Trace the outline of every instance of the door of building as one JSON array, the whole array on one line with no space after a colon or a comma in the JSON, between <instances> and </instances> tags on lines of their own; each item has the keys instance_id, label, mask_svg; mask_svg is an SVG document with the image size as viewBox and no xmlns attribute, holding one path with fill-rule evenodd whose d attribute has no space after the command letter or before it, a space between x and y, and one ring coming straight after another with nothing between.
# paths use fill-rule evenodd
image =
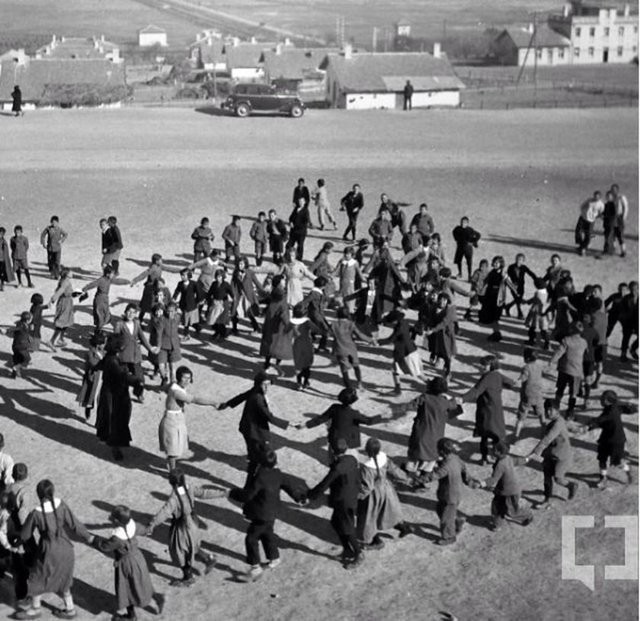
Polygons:
<instances>
[{"instance_id":1,"label":"door of building","mask_svg":"<svg viewBox=\"0 0 640 621\"><path fill-rule=\"evenodd\" d=\"M607 63L608 61L609 54L609 50L608 48L604 48L603 51L602 63Z\"/></svg>"}]
</instances>

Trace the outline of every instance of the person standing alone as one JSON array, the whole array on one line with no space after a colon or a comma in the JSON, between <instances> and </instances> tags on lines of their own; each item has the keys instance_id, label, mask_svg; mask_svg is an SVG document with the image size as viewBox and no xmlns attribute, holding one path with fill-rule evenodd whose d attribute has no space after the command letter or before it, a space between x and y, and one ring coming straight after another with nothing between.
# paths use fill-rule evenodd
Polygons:
<instances>
[{"instance_id":1,"label":"person standing alone","mask_svg":"<svg viewBox=\"0 0 640 621\"><path fill-rule=\"evenodd\" d=\"M59 218L53 215L50 220L50 225L45 228L41 235L41 244L47 251L47 262L51 278L56 279L60 278L61 260L61 253L62 245L67 238L67 233L59 226Z\"/></svg>"},{"instance_id":2,"label":"person standing alone","mask_svg":"<svg viewBox=\"0 0 640 621\"><path fill-rule=\"evenodd\" d=\"M407 80L403 90L404 102L404 111L412 110L412 97L414 92L414 88L410 81L411 80Z\"/></svg>"}]
</instances>

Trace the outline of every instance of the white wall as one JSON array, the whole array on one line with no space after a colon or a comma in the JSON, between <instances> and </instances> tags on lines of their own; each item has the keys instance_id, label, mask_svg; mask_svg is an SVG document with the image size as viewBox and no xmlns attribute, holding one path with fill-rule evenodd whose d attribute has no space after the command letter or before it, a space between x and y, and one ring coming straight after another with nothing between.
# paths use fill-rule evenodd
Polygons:
<instances>
[{"instance_id":1,"label":"white wall","mask_svg":"<svg viewBox=\"0 0 640 621\"><path fill-rule=\"evenodd\" d=\"M412 107L416 108L420 107L443 106L450 106L457 107L460 103L460 91L438 91L414 92L412 99Z\"/></svg>"},{"instance_id":2,"label":"white wall","mask_svg":"<svg viewBox=\"0 0 640 621\"><path fill-rule=\"evenodd\" d=\"M396 98L395 93L349 93L345 95L345 107L347 110L366 109L394 109Z\"/></svg>"},{"instance_id":3,"label":"white wall","mask_svg":"<svg viewBox=\"0 0 640 621\"><path fill-rule=\"evenodd\" d=\"M256 67L252 68L231 68L231 75L232 79L246 81L251 81L262 80L264 76L264 70L261 68Z\"/></svg>"},{"instance_id":4,"label":"white wall","mask_svg":"<svg viewBox=\"0 0 640 621\"><path fill-rule=\"evenodd\" d=\"M167 41L167 37L166 33L139 33L139 47L150 47L155 45L159 45L165 48L168 44Z\"/></svg>"},{"instance_id":5,"label":"white wall","mask_svg":"<svg viewBox=\"0 0 640 621\"><path fill-rule=\"evenodd\" d=\"M572 63L571 56L571 49L568 47L544 47L537 50L538 57L537 62L538 66L552 66L568 64ZM527 54L526 48L520 48L518 51L518 66L524 65L526 55L526 67L532 67L535 65L535 51L532 47Z\"/></svg>"}]
</instances>

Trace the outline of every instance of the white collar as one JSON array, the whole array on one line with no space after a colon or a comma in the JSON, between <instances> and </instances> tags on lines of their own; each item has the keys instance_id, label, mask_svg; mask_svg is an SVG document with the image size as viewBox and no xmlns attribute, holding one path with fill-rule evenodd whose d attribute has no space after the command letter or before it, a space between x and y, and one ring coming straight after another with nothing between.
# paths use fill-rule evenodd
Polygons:
<instances>
[{"instance_id":1,"label":"white collar","mask_svg":"<svg viewBox=\"0 0 640 621\"><path fill-rule=\"evenodd\" d=\"M319 293L322 294L324 293L323 290L314 286L311 290Z\"/></svg>"},{"instance_id":2,"label":"white collar","mask_svg":"<svg viewBox=\"0 0 640 621\"><path fill-rule=\"evenodd\" d=\"M112 536L117 538L121 540L129 540L135 536L136 529L136 525L134 519L130 519L126 526L119 526L112 530Z\"/></svg>"},{"instance_id":3,"label":"white collar","mask_svg":"<svg viewBox=\"0 0 640 621\"><path fill-rule=\"evenodd\" d=\"M44 513L49 513L53 512L53 507L50 501L47 500L42 503L36 507L36 511L42 512L44 508ZM60 499L54 497L54 505L57 510L61 503Z\"/></svg>"},{"instance_id":4,"label":"white collar","mask_svg":"<svg viewBox=\"0 0 640 621\"><path fill-rule=\"evenodd\" d=\"M185 487L184 486L180 486L180 487L175 488L178 495L186 495L187 493L187 491Z\"/></svg>"},{"instance_id":5,"label":"white collar","mask_svg":"<svg viewBox=\"0 0 640 621\"><path fill-rule=\"evenodd\" d=\"M384 452L380 451L377 456L377 462L378 468L382 468L387 464L388 458ZM364 467L370 468L372 469L376 469L376 464L373 458L369 459L363 463Z\"/></svg>"}]
</instances>

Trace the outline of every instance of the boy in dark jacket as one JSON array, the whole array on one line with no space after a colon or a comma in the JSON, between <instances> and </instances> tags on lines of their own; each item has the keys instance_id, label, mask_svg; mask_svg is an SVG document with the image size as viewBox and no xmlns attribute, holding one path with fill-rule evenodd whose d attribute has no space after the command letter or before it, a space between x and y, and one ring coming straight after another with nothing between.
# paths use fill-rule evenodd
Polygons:
<instances>
[{"instance_id":1,"label":"boy in dark jacket","mask_svg":"<svg viewBox=\"0 0 640 621\"><path fill-rule=\"evenodd\" d=\"M493 452L496 459L491 477L479 482L478 487L492 489L494 494L491 506L491 514L493 521L492 530L497 531L501 526L506 518L523 526L527 526L534 520L529 508L520 507L520 498L522 489L514 468L526 462L526 458L521 458L509 455L509 448L506 442L499 441L494 445Z\"/></svg>"},{"instance_id":2,"label":"boy in dark jacket","mask_svg":"<svg viewBox=\"0 0 640 621\"><path fill-rule=\"evenodd\" d=\"M327 344L330 331L330 327L325 314L325 310L327 301L324 289L327 283L327 279L323 276L320 276L314 280L314 287L304 298L300 304L301 311L308 316L309 320L313 323L320 333L320 342L318 347L318 351L328 351Z\"/></svg>"},{"instance_id":3,"label":"boy in dark jacket","mask_svg":"<svg viewBox=\"0 0 640 621\"><path fill-rule=\"evenodd\" d=\"M240 216L234 215L230 224L225 227L222 234L222 238L225 243L225 261L228 263L239 258L240 254L240 250L241 228L239 223L241 219Z\"/></svg>"},{"instance_id":4,"label":"boy in dark jacket","mask_svg":"<svg viewBox=\"0 0 640 621\"><path fill-rule=\"evenodd\" d=\"M338 395L339 404L333 404L323 413L314 417L306 422L295 425L297 429L308 428L313 428L325 423L329 424L328 438L329 446L332 456L336 454L338 443L343 439L346 445L345 451L356 453L361 444L359 425L377 425L385 420L381 415L367 417L351 407L357 401L358 397L356 390L352 388L344 388Z\"/></svg>"},{"instance_id":5,"label":"boy in dark jacket","mask_svg":"<svg viewBox=\"0 0 640 621\"><path fill-rule=\"evenodd\" d=\"M31 330L30 326L32 319L31 313L26 311L21 313L20 318L13 329L12 334L13 338L12 349L12 378L15 379L22 376L22 370L28 366L31 360L31 352L33 348L31 334Z\"/></svg>"},{"instance_id":6,"label":"boy in dark jacket","mask_svg":"<svg viewBox=\"0 0 640 621\"><path fill-rule=\"evenodd\" d=\"M606 489L608 481L608 473L607 466L609 462L611 466L621 467L626 477L626 483L631 484L633 480L628 462L625 458L625 451L626 437L623 424L620 415L633 413L637 410L633 405L620 402L617 395L614 391L608 390L601 395L602 414L583 429L583 433L596 428L602 429L597 444L597 454L600 470L600 480L596 487L600 489Z\"/></svg>"},{"instance_id":7,"label":"boy in dark jacket","mask_svg":"<svg viewBox=\"0 0 640 621\"><path fill-rule=\"evenodd\" d=\"M455 543L457 534L461 531L465 520L458 516L458 508L461 498L463 484L469 485L471 481L467 474L465 465L456 453L454 443L451 439L443 437L438 440L437 447L439 459L434 470L426 475L429 481L438 480L436 511L440 520L440 526L441 538L437 541L438 545L446 546Z\"/></svg>"},{"instance_id":8,"label":"boy in dark jacket","mask_svg":"<svg viewBox=\"0 0 640 621\"><path fill-rule=\"evenodd\" d=\"M331 518L331 525L338 536L343 547L341 557L346 569L353 569L360 565L365 559L356 535L355 521L360 487L360 472L357 459L351 455L347 455L347 442L342 438L336 441L335 449L336 455L328 473L308 494L308 500L311 501L320 496L328 489L330 490L328 504L333 510Z\"/></svg>"},{"instance_id":9,"label":"boy in dark jacket","mask_svg":"<svg viewBox=\"0 0 640 621\"><path fill-rule=\"evenodd\" d=\"M296 245L296 260L303 261L304 246L308 230L310 227L310 216L308 206L304 199L300 198L298 204L294 208L289 218L290 230L289 239L285 248L291 250Z\"/></svg>"},{"instance_id":10,"label":"boy in dark jacket","mask_svg":"<svg viewBox=\"0 0 640 621\"><path fill-rule=\"evenodd\" d=\"M248 391L242 393L220 404L218 409L234 408L243 403L245 404L239 426L239 430L246 443L248 458L248 474L247 485L260 462L265 448L269 446L271 438L269 424L273 424L282 429L289 429L290 423L273 415L266 397L271 381L265 371L259 371L254 378L254 386Z\"/></svg>"},{"instance_id":11,"label":"boy in dark jacket","mask_svg":"<svg viewBox=\"0 0 640 621\"><path fill-rule=\"evenodd\" d=\"M61 255L62 245L67 238L67 232L59 226L59 218L56 216L52 216L50 220L50 225L43 230L40 240L42 245L47 251L47 261L50 274L53 279L58 279L60 275L61 263Z\"/></svg>"},{"instance_id":12,"label":"boy in dark jacket","mask_svg":"<svg viewBox=\"0 0 640 621\"><path fill-rule=\"evenodd\" d=\"M544 482L544 500L533 508L538 509L550 509L554 482L568 490L568 501L574 498L578 488L578 482L567 482L566 475L572 461L572 451L569 433L566 423L553 399L546 399L544 403L545 415L549 421L545 428L543 437L526 459L527 462L530 458L542 459Z\"/></svg>"},{"instance_id":13,"label":"boy in dark jacket","mask_svg":"<svg viewBox=\"0 0 640 621\"><path fill-rule=\"evenodd\" d=\"M18 282L18 286L22 286L22 274L24 271L27 281L28 288L34 288L29 271L28 258L29 242L27 237L23 233L23 227L19 225L14 227L14 235L10 240L11 256L13 263L13 267L17 277Z\"/></svg>"},{"instance_id":14,"label":"boy in dark jacket","mask_svg":"<svg viewBox=\"0 0 640 621\"><path fill-rule=\"evenodd\" d=\"M263 257L266 252L268 237L266 217L266 213L262 211L258 213L258 220L254 222L250 230L249 236L254 242L256 266L261 266L263 259Z\"/></svg>"},{"instance_id":15,"label":"boy in dark jacket","mask_svg":"<svg viewBox=\"0 0 640 621\"><path fill-rule=\"evenodd\" d=\"M198 298L197 284L193 279L193 273L189 268L185 268L180 271L180 281L177 285L172 297L173 301L178 301L178 305L181 313L181 322L183 327L185 340L189 339L189 328L192 327L197 331L199 330L199 321Z\"/></svg>"},{"instance_id":16,"label":"boy in dark jacket","mask_svg":"<svg viewBox=\"0 0 640 621\"><path fill-rule=\"evenodd\" d=\"M269 568L273 569L280 564L280 559L277 538L274 532L274 525L280 509L280 491L284 490L295 502L301 502L305 496L307 491L306 484L297 482L290 476L280 471L277 467L277 456L273 450L267 450L262 457L260 464L256 470L255 475L245 489L244 496L243 514L250 521L245 540L247 563L251 566L247 575L248 581L253 581L259 578L264 571L260 563L259 543L262 543Z\"/></svg>"},{"instance_id":17,"label":"boy in dark jacket","mask_svg":"<svg viewBox=\"0 0 640 621\"><path fill-rule=\"evenodd\" d=\"M469 218L465 216L461 219L460 224L453 229L452 233L456 246L454 262L458 269L458 278L462 278L462 262L465 261L467 266L468 280L471 281L473 261L473 250L477 245L482 235L469 226Z\"/></svg>"},{"instance_id":18,"label":"boy in dark jacket","mask_svg":"<svg viewBox=\"0 0 640 621\"><path fill-rule=\"evenodd\" d=\"M277 212L273 209L269 211L269 219L267 223L267 230L270 249L273 254L273 261L275 265L281 265L284 247L284 243L288 237L287 227L283 220L277 217Z\"/></svg>"},{"instance_id":19,"label":"boy in dark jacket","mask_svg":"<svg viewBox=\"0 0 640 621\"><path fill-rule=\"evenodd\" d=\"M516 288L516 293L512 292L513 297L513 301L506 305L504 311L507 316L510 316L510 309L515 305L517 312L517 316L520 320L524 318L521 307L525 293L525 279L528 275L535 284L537 277L525 263L526 258L524 254L518 253L515 258L515 262L507 267L507 274Z\"/></svg>"}]
</instances>

